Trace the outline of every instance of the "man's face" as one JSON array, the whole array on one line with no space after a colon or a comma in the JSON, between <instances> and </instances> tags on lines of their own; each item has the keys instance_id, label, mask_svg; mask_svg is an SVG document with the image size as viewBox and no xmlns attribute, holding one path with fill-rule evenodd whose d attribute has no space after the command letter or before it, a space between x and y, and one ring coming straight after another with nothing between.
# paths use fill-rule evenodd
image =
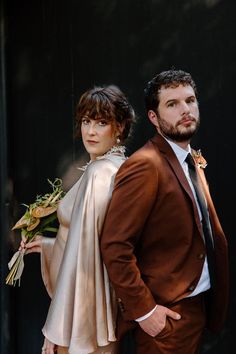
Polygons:
<instances>
[{"instance_id":1,"label":"man's face","mask_svg":"<svg viewBox=\"0 0 236 354\"><path fill-rule=\"evenodd\" d=\"M198 104L193 88L189 85L184 86L180 85L176 87L167 87L169 88L162 87L159 93L159 104L156 118L157 122L156 126L160 133L170 139L177 142L182 142L189 141L196 131L200 123Z\"/></svg>"}]
</instances>

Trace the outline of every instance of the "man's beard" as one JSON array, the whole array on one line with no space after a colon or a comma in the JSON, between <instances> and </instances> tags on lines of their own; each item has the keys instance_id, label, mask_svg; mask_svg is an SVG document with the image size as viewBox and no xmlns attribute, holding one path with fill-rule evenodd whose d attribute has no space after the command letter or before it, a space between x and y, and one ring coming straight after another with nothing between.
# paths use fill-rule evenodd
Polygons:
<instances>
[{"instance_id":1,"label":"man's beard","mask_svg":"<svg viewBox=\"0 0 236 354\"><path fill-rule=\"evenodd\" d=\"M192 117L190 118L194 123L195 121L195 125L191 125L190 127L182 128L181 130L180 125L182 120L178 121L175 126L172 125L168 123L159 116L158 118L159 128L159 132L164 136L172 141L181 142L189 141L194 135L197 131L200 125L200 117L196 118Z\"/></svg>"}]
</instances>

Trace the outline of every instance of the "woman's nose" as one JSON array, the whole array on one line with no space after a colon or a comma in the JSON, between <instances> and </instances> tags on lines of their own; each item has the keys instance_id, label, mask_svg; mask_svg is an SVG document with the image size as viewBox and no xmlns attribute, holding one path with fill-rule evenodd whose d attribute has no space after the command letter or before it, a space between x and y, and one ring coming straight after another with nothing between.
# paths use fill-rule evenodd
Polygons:
<instances>
[{"instance_id":1,"label":"woman's nose","mask_svg":"<svg viewBox=\"0 0 236 354\"><path fill-rule=\"evenodd\" d=\"M88 133L91 135L94 135L96 133L96 129L95 124L90 124L88 129Z\"/></svg>"}]
</instances>

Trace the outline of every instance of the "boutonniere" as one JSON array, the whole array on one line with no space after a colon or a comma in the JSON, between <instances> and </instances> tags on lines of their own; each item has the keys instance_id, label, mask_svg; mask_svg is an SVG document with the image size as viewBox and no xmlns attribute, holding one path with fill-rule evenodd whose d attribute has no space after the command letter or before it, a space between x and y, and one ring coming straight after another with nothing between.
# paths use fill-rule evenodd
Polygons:
<instances>
[{"instance_id":1,"label":"boutonniere","mask_svg":"<svg viewBox=\"0 0 236 354\"><path fill-rule=\"evenodd\" d=\"M196 164L198 168L204 168L202 169L206 168L207 164L207 162L204 158L201 153L201 152L200 148L199 150L193 150L192 155Z\"/></svg>"}]
</instances>

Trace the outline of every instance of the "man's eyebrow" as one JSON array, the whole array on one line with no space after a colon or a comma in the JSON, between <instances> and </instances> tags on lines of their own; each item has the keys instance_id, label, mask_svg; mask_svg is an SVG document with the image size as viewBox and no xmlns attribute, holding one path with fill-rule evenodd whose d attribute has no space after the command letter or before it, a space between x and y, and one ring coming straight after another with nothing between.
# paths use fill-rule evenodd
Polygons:
<instances>
[{"instance_id":1,"label":"man's eyebrow","mask_svg":"<svg viewBox=\"0 0 236 354\"><path fill-rule=\"evenodd\" d=\"M173 99L169 99L164 103L166 104L173 101L177 101L179 99L175 98L171 98Z\"/></svg>"},{"instance_id":2,"label":"man's eyebrow","mask_svg":"<svg viewBox=\"0 0 236 354\"><path fill-rule=\"evenodd\" d=\"M168 99L165 103L166 104L170 102L177 101L180 99L178 98L170 98L172 99ZM187 100L191 98L197 99L196 98L196 96L195 95L192 95L188 96L184 99Z\"/></svg>"}]
</instances>

